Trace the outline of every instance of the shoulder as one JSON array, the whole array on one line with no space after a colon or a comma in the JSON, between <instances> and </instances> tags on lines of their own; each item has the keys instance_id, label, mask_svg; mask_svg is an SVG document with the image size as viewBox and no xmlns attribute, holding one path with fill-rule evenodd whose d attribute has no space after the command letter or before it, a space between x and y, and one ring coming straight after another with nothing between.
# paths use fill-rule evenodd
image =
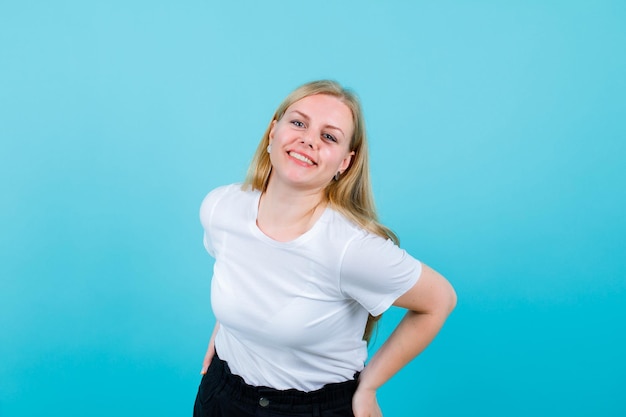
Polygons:
<instances>
[{"instance_id":1,"label":"shoulder","mask_svg":"<svg viewBox=\"0 0 626 417\"><path fill-rule=\"evenodd\" d=\"M348 275L358 277L372 273L376 275L383 272L398 268L405 269L421 269L421 263L390 239L367 230L353 222L337 211L333 211L327 231L332 240L342 242L341 255L341 265L342 275Z\"/></svg>"},{"instance_id":2,"label":"shoulder","mask_svg":"<svg viewBox=\"0 0 626 417\"><path fill-rule=\"evenodd\" d=\"M372 315L377 316L386 310L399 296L403 294L417 282L421 273L422 263L397 245L390 239L377 235L349 222L346 230L351 230L351 238L347 241L342 253L340 269L340 290L347 297L354 299L366 308Z\"/></svg>"},{"instance_id":3,"label":"shoulder","mask_svg":"<svg viewBox=\"0 0 626 417\"><path fill-rule=\"evenodd\" d=\"M211 218L216 207L221 205L224 203L237 204L253 198L259 192L255 191L247 191L242 188L242 184L238 183L233 183L235 184L224 185L211 190L204 198L200 207L200 217L203 222Z\"/></svg>"},{"instance_id":4,"label":"shoulder","mask_svg":"<svg viewBox=\"0 0 626 417\"><path fill-rule=\"evenodd\" d=\"M219 186L213 189L205 196L205 200L216 197L217 196L221 196L228 193L234 193L241 190L241 184L237 183L233 183L235 184L231 184Z\"/></svg>"},{"instance_id":5,"label":"shoulder","mask_svg":"<svg viewBox=\"0 0 626 417\"><path fill-rule=\"evenodd\" d=\"M354 247L361 247L364 245L374 248L383 246L394 245L390 240L365 229L361 226L355 223L340 212L330 208L330 214L327 218L327 233L331 239L341 241L345 243L346 249Z\"/></svg>"},{"instance_id":6,"label":"shoulder","mask_svg":"<svg viewBox=\"0 0 626 417\"><path fill-rule=\"evenodd\" d=\"M242 183L235 183L217 187L210 191L204 198L201 206L211 205L216 203L225 197L232 198L238 198L242 199L249 198L253 198L253 196L258 194L258 191L244 189Z\"/></svg>"}]
</instances>

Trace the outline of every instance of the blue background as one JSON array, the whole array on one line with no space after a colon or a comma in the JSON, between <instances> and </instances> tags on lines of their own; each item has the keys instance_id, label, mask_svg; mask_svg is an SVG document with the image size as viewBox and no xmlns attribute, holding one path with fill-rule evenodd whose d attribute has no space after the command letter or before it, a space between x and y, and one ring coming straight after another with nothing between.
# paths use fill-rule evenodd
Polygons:
<instances>
[{"instance_id":1,"label":"blue background","mask_svg":"<svg viewBox=\"0 0 626 417\"><path fill-rule=\"evenodd\" d=\"M626 224L626 153L626 3L619 1L379 1L256 2L168 1L4 1L0 7L0 416L190 416L203 355L213 323L208 297L212 262L202 247L198 210L203 196L215 186L242 180L253 152L276 106L294 87L312 79L333 78L356 90L362 98L370 134L374 185L381 218L400 235L403 247L447 276L459 293L459 305L435 343L378 392L386 416L626 416L626 326ZM402 313L394 309L385 315L375 345L391 331Z\"/></svg>"}]
</instances>

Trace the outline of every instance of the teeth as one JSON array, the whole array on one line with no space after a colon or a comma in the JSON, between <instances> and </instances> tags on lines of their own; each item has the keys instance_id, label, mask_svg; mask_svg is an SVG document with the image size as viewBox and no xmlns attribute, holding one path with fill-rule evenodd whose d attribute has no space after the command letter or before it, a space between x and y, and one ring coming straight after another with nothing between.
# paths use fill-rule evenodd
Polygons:
<instances>
[{"instance_id":1,"label":"teeth","mask_svg":"<svg viewBox=\"0 0 626 417\"><path fill-rule=\"evenodd\" d=\"M313 165L313 161L300 154L294 152L290 152L289 155L299 160L307 163L311 165Z\"/></svg>"}]
</instances>

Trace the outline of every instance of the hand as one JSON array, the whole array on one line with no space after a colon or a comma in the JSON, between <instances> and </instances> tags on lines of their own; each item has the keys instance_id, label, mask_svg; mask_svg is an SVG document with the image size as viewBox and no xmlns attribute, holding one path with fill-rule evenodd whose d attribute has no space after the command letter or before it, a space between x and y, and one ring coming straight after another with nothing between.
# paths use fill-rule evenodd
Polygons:
<instances>
[{"instance_id":1,"label":"hand","mask_svg":"<svg viewBox=\"0 0 626 417\"><path fill-rule=\"evenodd\" d=\"M206 374L206 373L215 354L215 350L213 344L211 344L208 348L204 358L202 367L201 372L202 375Z\"/></svg>"},{"instance_id":2,"label":"hand","mask_svg":"<svg viewBox=\"0 0 626 417\"><path fill-rule=\"evenodd\" d=\"M219 328L219 322L216 322L208 346L203 362L203 365L201 371L202 376L206 373L214 356L216 351L215 348L215 338Z\"/></svg>"},{"instance_id":3,"label":"hand","mask_svg":"<svg viewBox=\"0 0 626 417\"><path fill-rule=\"evenodd\" d=\"M353 412L355 417L382 417L382 412L378 404L376 397L376 390L358 387L353 397L352 402Z\"/></svg>"}]
</instances>

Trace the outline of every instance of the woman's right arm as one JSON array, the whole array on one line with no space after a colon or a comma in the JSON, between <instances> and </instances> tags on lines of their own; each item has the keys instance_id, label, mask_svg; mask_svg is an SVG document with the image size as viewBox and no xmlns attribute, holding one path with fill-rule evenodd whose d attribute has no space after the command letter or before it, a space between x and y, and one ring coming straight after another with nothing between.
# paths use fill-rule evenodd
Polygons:
<instances>
[{"instance_id":1,"label":"woman's right arm","mask_svg":"<svg viewBox=\"0 0 626 417\"><path fill-rule=\"evenodd\" d=\"M217 321L210 339L209 343L203 362L201 373L203 376L207 371L215 353L215 337L219 328L219 323Z\"/></svg>"}]
</instances>

